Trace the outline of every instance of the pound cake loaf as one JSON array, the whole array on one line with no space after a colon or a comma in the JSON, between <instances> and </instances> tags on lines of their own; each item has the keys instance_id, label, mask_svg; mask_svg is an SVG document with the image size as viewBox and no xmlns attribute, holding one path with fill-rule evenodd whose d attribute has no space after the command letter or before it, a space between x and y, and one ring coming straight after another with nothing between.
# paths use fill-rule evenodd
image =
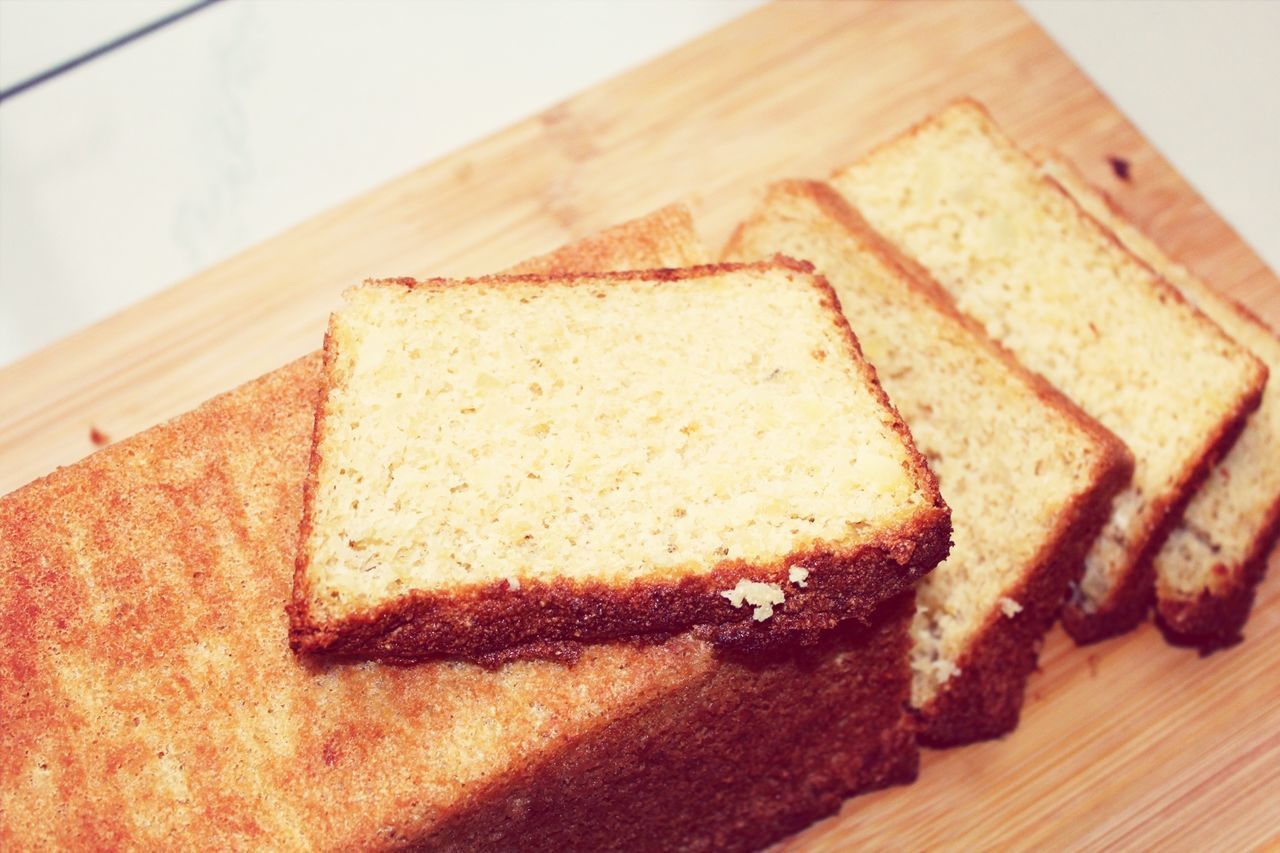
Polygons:
<instances>
[{"instance_id":1,"label":"pound cake loaf","mask_svg":"<svg viewBox=\"0 0 1280 853\"><path fill-rule=\"evenodd\" d=\"M1004 135L978 103L961 100L836 174L834 183L876 229L921 264L984 329L1124 441L1136 457L1132 485L1117 496L1109 522L1085 559L1085 574L1063 611L1064 626L1079 643L1097 640L1132 628L1144 617L1155 593L1152 559L1215 458L1228 448L1248 413L1257 406L1266 376L1265 367L1115 240L1105 228L1088 216Z\"/></svg>"},{"instance_id":2,"label":"pound cake loaf","mask_svg":"<svg viewBox=\"0 0 1280 853\"><path fill-rule=\"evenodd\" d=\"M326 346L326 391L318 411L299 550L291 635L297 650L391 661L574 653L578 644L616 637L670 633L695 626L718 643L746 649L786 639L810 640L847 618L863 619L934 566L948 548L948 515L926 465L859 352L829 286L800 264L782 262L646 272L367 283L346 293L346 306L332 316Z\"/></svg>"},{"instance_id":3,"label":"pound cake loaf","mask_svg":"<svg viewBox=\"0 0 1280 853\"><path fill-rule=\"evenodd\" d=\"M1123 444L1044 381L1023 368L971 320L959 314L939 286L908 264L828 184L789 180L771 186L758 209L737 229L724 254L726 260L747 260L781 253L810 261L831 283L866 355L929 462L952 513L954 542L949 556L917 585L917 612L912 627L913 704L920 719L922 742L934 746L952 746L1004 734L1016 727L1027 679L1036 666L1040 642L1055 618L1070 582L1079 579L1083 556L1109 514L1111 498L1128 482L1134 463Z\"/></svg>"},{"instance_id":4,"label":"pound cake loaf","mask_svg":"<svg viewBox=\"0 0 1280 853\"><path fill-rule=\"evenodd\" d=\"M1252 606L1255 588L1265 574L1268 556L1280 531L1280 395L1269 385L1256 412L1251 416L1233 447L1213 469L1187 506L1182 519L1155 557L1157 609L1161 625L1172 640L1208 650L1233 643L1239 638ZM1128 250L1148 265L1267 366L1270 378L1280 374L1280 338L1246 308L1221 294L1171 258L1124 217L1105 195L1089 185L1073 166L1059 156L1048 155L1040 159L1044 172L1062 186L1087 213L1110 229Z\"/></svg>"},{"instance_id":5,"label":"pound cake loaf","mask_svg":"<svg viewBox=\"0 0 1280 853\"><path fill-rule=\"evenodd\" d=\"M914 779L918 753L902 707L909 695L909 599L892 602L870 628L836 631L804 657L736 662L689 634L651 645L606 644L590 647L571 669L548 661L520 661L493 671L454 661L405 667L319 664L289 652L285 617L322 364L314 355L237 389L178 419L107 448L0 500L0 817L0 850L142 848L318 850L410 846L486 849L564 849L580 839L616 849L757 849L835 810L847 795ZM625 267L679 266L681 258L655 257L643 243Z\"/></svg>"}]
</instances>

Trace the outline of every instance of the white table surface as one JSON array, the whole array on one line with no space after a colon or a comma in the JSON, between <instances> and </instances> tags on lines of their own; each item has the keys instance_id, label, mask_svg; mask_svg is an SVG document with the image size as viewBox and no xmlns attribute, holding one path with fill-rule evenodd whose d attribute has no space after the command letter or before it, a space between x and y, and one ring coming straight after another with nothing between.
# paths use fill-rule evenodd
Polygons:
<instances>
[{"instance_id":1,"label":"white table surface","mask_svg":"<svg viewBox=\"0 0 1280 853\"><path fill-rule=\"evenodd\" d=\"M225 0L0 103L0 365L7 364L359 193L644 61L749 10L758 0L370 0ZM1026 0L1029 11L1274 269L1280 261L1280 1ZM173 0L0 0L0 90L188 4Z\"/></svg>"}]
</instances>

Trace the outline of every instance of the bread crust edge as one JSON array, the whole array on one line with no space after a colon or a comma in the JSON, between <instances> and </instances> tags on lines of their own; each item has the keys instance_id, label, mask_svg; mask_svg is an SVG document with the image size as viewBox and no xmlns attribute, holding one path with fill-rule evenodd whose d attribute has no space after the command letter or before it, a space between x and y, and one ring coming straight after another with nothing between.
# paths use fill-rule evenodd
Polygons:
<instances>
[{"instance_id":1,"label":"bread crust edge","mask_svg":"<svg viewBox=\"0 0 1280 853\"><path fill-rule=\"evenodd\" d=\"M429 826L407 829L399 841L407 846L435 849L509 848L553 851L573 847L620 849L665 849L691 846L719 850L757 850L839 810L847 798L916 780L919 762L914 720L903 709L910 687L908 630L915 597L909 592L880 608L870 629L846 623L815 649L747 661L717 662L706 674L563 746L544 760L476 791L448 815ZM719 779L719 785L710 791L697 781ZM743 732L770 733L743 740Z\"/></svg>"}]
</instances>

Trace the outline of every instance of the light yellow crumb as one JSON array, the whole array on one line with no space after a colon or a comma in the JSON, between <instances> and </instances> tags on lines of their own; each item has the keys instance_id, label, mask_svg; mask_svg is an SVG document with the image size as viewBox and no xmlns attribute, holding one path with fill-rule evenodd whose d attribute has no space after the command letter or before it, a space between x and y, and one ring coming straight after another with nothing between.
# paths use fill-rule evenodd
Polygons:
<instances>
[{"instance_id":1,"label":"light yellow crumb","mask_svg":"<svg viewBox=\"0 0 1280 853\"><path fill-rule=\"evenodd\" d=\"M775 605L784 603L785 595L779 585L740 579L734 588L720 593L736 608L740 608L745 603L754 606L753 621L765 621L773 615Z\"/></svg>"},{"instance_id":2,"label":"light yellow crumb","mask_svg":"<svg viewBox=\"0 0 1280 853\"><path fill-rule=\"evenodd\" d=\"M1012 618L1022 611L1022 606L1016 601L1008 597L1001 597L999 600L999 606L1005 617Z\"/></svg>"},{"instance_id":3,"label":"light yellow crumb","mask_svg":"<svg viewBox=\"0 0 1280 853\"><path fill-rule=\"evenodd\" d=\"M807 579L810 573L809 569L805 567L797 565L792 565L789 570L789 578L790 582L803 588L807 586Z\"/></svg>"},{"instance_id":4,"label":"light yellow crumb","mask_svg":"<svg viewBox=\"0 0 1280 853\"><path fill-rule=\"evenodd\" d=\"M955 665L952 661L944 658L937 660L934 664L934 668L939 684L944 684L952 678L961 675L961 669Z\"/></svg>"}]
</instances>

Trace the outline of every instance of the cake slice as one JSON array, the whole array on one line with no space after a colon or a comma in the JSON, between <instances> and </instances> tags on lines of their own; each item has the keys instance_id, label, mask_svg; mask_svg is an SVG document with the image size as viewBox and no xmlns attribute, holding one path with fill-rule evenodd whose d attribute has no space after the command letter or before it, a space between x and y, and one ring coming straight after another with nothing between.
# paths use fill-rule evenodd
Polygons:
<instances>
[{"instance_id":1,"label":"cake slice","mask_svg":"<svg viewBox=\"0 0 1280 853\"><path fill-rule=\"evenodd\" d=\"M801 264L783 262L630 273L368 283L348 292L346 306L333 315L326 341L326 392L318 411L295 586L291 638L300 651L403 661L448 655L483 660L495 655L572 653L577 644L617 637L671 633L695 626L718 643L744 649L787 640L809 641L846 618L866 619L881 602L907 589L946 554L950 523L932 477L861 355L828 284Z\"/></svg>"},{"instance_id":2,"label":"cake slice","mask_svg":"<svg viewBox=\"0 0 1280 853\"><path fill-rule=\"evenodd\" d=\"M903 708L911 685L907 654L911 596L890 603L866 632L846 625L804 655L738 663L688 633L657 645L603 644L588 648L572 669L544 661L520 661L492 671L450 661L413 666L318 666L289 652L284 607L289 598L321 364L317 353L0 498L0 769L0 813L24 816L0 825L0 846L13 849L131 847L347 849L499 845L528 850L589 846L623 849L758 849L835 810L846 796L914 779L919 754ZM620 247L621 267L685 266L705 258L691 233L689 257L655 257L647 243Z\"/></svg>"},{"instance_id":3,"label":"cake slice","mask_svg":"<svg viewBox=\"0 0 1280 853\"><path fill-rule=\"evenodd\" d=\"M1236 442L1213 470L1188 504L1182 519L1155 557L1157 611L1167 635L1176 642L1192 644L1207 650L1236 642L1248 618L1257 585L1265 574L1268 556L1280 530L1280 395L1270 385L1257 411L1250 417ZM1076 169L1059 156L1041 158L1043 171L1065 189L1085 211L1112 231L1126 248L1165 279L1268 367L1270 377L1280 375L1280 342L1273 331L1241 305L1224 296L1166 254L1124 217L1105 195L1088 184Z\"/></svg>"},{"instance_id":4,"label":"cake slice","mask_svg":"<svg viewBox=\"0 0 1280 853\"><path fill-rule=\"evenodd\" d=\"M1265 367L1122 246L1081 209L1002 133L979 104L961 100L837 173L833 182L877 230L923 266L951 294L958 308L976 319L1027 367L1039 373L1124 441L1136 457L1132 484L1116 497L1111 518L1085 559L1085 574L1062 612L1065 627L1079 643L1097 640L1132 628L1145 616L1154 592L1153 558L1214 459L1227 449L1247 414L1257 406L1266 376ZM1020 452L1016 445L1007 448L1012 459Z\"/></svg>"},{"instance_id":5,"label":"cake slice","mask_svg":"<svg viewBox=\"0 0 1280 853\"><path fill-rule=\"evenodd\" d=\"M1004 734L1017 726L1026 680L1035 667L1041 640L1057 615L1070 582L1079 579L1083 556L1109 514L1111 499L1132 474L1132 457L1117 439L984 334L976 323L960 314L937 285L902 259L828 184L792 180L773 185L751 217L738 228L725 251L726 260L748 260L780 253L810 261L831 283L866 355L930 464L952 513L954 546L946 559L919 583L912 634L913 704L921 721L921 741L934 746L951 746ZM1009 456L1010 442L1017 442L1017 458Z\"/></svg>"}]
</instances>

